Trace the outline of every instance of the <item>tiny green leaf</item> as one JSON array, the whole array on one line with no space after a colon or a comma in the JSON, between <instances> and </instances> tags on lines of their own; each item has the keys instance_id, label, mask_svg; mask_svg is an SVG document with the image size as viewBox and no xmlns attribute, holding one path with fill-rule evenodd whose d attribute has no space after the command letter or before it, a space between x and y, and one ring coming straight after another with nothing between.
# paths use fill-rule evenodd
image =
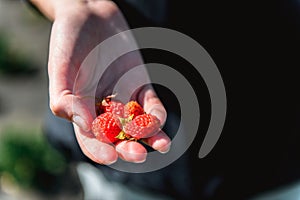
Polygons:
<instances>
[{"instance_id":1,"label":"tiny green leaf","mask_svg":"<svg viewBox=\"0 0 300 200\"><path fill-rule=\"evenodd\" d=\"M126 139L126 135L124 131L121 131L115 138L121 139L122 140Z\"/></svg>"}]
</instances>

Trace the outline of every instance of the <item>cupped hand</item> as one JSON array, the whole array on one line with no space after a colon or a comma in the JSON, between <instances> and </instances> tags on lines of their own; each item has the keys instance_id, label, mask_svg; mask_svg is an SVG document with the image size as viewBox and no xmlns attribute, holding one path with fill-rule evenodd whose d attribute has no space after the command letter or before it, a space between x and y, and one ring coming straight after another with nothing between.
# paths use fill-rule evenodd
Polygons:
<instances>
[{"instance_id":1,"label":"cupped hand","mask_svg":"<svg viewBox=\"0 0 300 200\"><path fill-rule=\"evenodd\" d=\"M93 120L96 116L95 107L95 97L102 98L112 93L114 87L123 74L134 68L135 66L144 64L142 58L138 51L131 52L119 57L115 60L113 59L119 49L124 49L128 45L136 45L131 38L125 37L121 37L108 48L97 48L99 44L112 36L129 29L127 24L123 16L117 6L112 1L89 1L83 2L72 1L73 3L69 5L60 4L55 10L55 14L50 41L48 70L49 78L50 107L53 113L58 116L69 120L73 122L77 140L84 154L95 162L108 165L114 163L119 157L130 162L143 162L145 159L143 152L147 152L142 145L136 145L130 142L122 142L116 145L108 144L101 142L96 139L91 131L91 125ZM145 112L155 115L160 119L162 126L167 118L166 110L152 88L148 86L137 90L132 97L143 105ZM131 78L124 79L119 90L124 94L131 93L138 83L143 82L150 82L146 69L142 69L132 73ZM144 142L156 150L163 153L167 152L170 147L170 139L162 130L155 135L149 138L144 139ZM111 58L113 62L106 66Z\"/></svg>"}]
</instances>

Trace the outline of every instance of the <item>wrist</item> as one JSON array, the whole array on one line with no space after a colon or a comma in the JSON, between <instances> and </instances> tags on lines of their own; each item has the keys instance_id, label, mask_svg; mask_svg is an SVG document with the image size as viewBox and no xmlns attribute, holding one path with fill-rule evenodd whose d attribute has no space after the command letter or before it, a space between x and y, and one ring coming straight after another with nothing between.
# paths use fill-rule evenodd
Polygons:
<instances>
[{"instance_id":1,"label":"wrist","mask_svg":"<svg viewBox=\"0 0 300 200\"><path fill-rule=\"evenodd\" d=\"M51 20L54 20L54 2L55 0L27 0L32 4L46 17Z\"/></svg>"},{"instance_id":2,"label":"wrist","mask_svg":"<svg viewBox=\"0 0 300 200\"><path fill-rule=\"evenodd\" d=\"M74 12L75 11L82 14L91 13L103 12L108 11L109 14L112 8L117 6L111 1L109 0L45 0L28 0L37 7L46 17L52 21L53 21L62 15L64 15L70 11ZM109 7L108 9L106 8Z\"/></svg>"}]
</instances>

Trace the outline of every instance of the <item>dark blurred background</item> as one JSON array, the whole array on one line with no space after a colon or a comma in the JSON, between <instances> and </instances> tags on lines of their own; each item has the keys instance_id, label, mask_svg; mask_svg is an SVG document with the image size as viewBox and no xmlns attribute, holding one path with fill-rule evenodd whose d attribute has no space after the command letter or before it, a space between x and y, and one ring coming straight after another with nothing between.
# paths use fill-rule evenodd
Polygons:
<instances>
[{"instance_id":1,"label":"dark blurred background","mask_svg":"<svg viewBox=\"0 0 300 200\"><path fill-rule=\"evenodd\" d=\"M200 184L195 189L200 192L205 184L215 176L216 183L212 184L216 194L215 199L243 199L254 198L259 194L266 193L299 184L300 172L299 148L300 134L299 112L300 98L299 89L300 81L299 76L300 56L300 5L298 0L251 1L198 1L187 8L180 2L176 3L184 15L179 16L174 14L174 27L178 30L183 30L198 41L210 54L221 72L227 92L228 108L226 123L219 141L211 153L203 159L195 161L195 173L202 172L196 178ZM197 136L190 151L196 157L206 130L203 128ZM267 196L266 199L299 199L299 188L287 196ZM194 26L185 26L186 22L196 17ZM202 124L205 128L205 114L210 115L204 112ZM207 104L203 104L204 111Z\"/></svg>"}]
</instances>

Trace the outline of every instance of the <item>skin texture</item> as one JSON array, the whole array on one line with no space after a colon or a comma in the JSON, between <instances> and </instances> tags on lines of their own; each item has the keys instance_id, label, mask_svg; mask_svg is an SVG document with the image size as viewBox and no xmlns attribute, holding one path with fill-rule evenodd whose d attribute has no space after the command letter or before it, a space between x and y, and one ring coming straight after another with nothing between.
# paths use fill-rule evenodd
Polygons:
<instances>
[{"instance_id":1,"label":"skin texture","mask_svg":"<svg viewBox=\"0 0 300 200\"><path fill-rule=\"evenodd\" d=\"M123 160L139 163L144 161L146 157L144 147L131 142L124 142L115 146L101 142L95 139L91 131L91 125L93 120L96 116L94 102L89 99L82 98L87 94L74 92L74 83L82 62L91 50L102 41L113 35L129 28L119 8L112 1L100 1L48 0L31 0L53 23L50 40L48 68L49 82L50 108L55 115L64 118L73 122L77 140L84 154L97 163L109 165L115 162L120 155ZM94 87L98 96L105 96L109 95L111 85L115 84L118 79L133 66L144 63L139 52L132 52L114 62L112 67L104 74L99 83ZM166 119L167 113L161 102L157 97L151 86L142 89L138 92L135 98L143 107L146 112L157 116L163 125ZM155 149L163 153L168 152L170 145L170 139L164 132L158 132L160 133L144 141ZM128 81L128 85L123 87L123 91L129 90L130 85L134 85L134 82L140 79L149 79L146 69L145 72L139 74ZM90 71L81 72L83 77ZM76 106L76 110L72 109Z\"/></svg>"}]
</instances>

